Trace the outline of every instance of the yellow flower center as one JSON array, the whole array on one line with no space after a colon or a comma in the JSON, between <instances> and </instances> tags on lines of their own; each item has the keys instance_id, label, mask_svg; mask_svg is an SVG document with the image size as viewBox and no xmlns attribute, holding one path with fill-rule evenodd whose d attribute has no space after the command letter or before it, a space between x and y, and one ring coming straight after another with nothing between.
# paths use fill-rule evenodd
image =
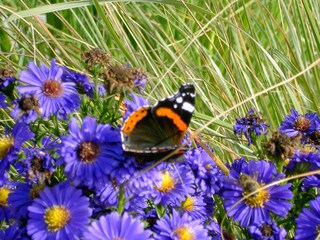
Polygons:
<instances>
[{"instance_id":1,"label":"yellow flower center","mask_svg":"<svg viewBox=\"0 0 320 240\"><path fill-rule=\"evenodd\" d=\"M270 196L269 192L265 189L264 190L260 190L258 193L251 196L246 199L246 204L252 207L264 207L264 203L270 200ZM246 195L244 194L243 194L244 196Z\"/></svg>"},{"instance_id":2,"label":"yellow flower center","mask_svg":"<svg viewBox=\"0 0 320 240\"><path fill-rule=\"evenodd\" d=\"M172 190L175 186L175 182L173 178L170 175L168 171L163 172L165 173L161 173L162 175L162 182L160 187L155 186L155 189L161 192L168 192Z\"/></svg>"},{"instance_id":3,"label":"yellow flower center","mask_svg":"<svg viewBox=\"0 0 320 240\"><path fill-rule=\"evenodd\" d=\"M186 211L190 212L194 210L194 201L192 197L187 197L185 201L182 205L182 208Z\"/></svg>"},{"instance_id":4,"label":"yellow flower center","mask_svg":"<svg viewBox=\"0 0 320 240\"><path fill-rule=\"evenodd\" d=\"M8 205L8 201L7 203L8 195L12 192L5 186L4 186L0 188L0 206L3 207L7 207Z\"/></svg>"},{"instance_id":5,"label":"yellow flower center","mask_svg":"<svg viewBox=\"0 0 320 240\"><path fill-rule=\"evenodd\" d=\"M174 230L174 234L176 234L177 235L179 240L191 240L195 239L194 235L191 232L187 227L183 226L183 227L178 228Z\"/></svg>"},{"instance_id":6,"label":"yellow flower center","mask_svg":"<svg viewBox=\"0 0 320 240\"><path fill-rule=\"evenodd\" d=\"M64 206L55 206L46 209L44 217L45 222L47 225L48 230L52 232L55 232L59 230L65 226L71 218L70 213Z\"/></svg>"},{"instance_id":7,"label":"yellow flower center","mask_svg":"<svg viewBox=\"0 0 320 240\"><path fill-rule=\"evenodd\" d=\"M7 154L9 151L12 146L13 148L14 142L14 141L13 137L5 136L0 138L0 160L4 158Z\"/></svg>"}]
</instances>

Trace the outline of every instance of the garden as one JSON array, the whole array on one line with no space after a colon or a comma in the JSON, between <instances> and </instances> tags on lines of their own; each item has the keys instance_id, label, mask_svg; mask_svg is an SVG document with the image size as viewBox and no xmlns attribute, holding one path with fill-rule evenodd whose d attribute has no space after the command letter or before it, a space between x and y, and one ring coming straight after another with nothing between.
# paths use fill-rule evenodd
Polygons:
<instances>
[{"instance_id":1,"label":"garden","mask_svg":"<svg viewBox=\"0 0 320 240\"><path fill-rule=\"evenodd\" d=\"M76 1L58 0L2 0L0 6L0 239L74 239L141 240L145 239L174 240L245 239L277 240L286 239L320 239L320 198L318 191L320 184L320 94L320 2L313 0L279 0L273 1L255 0L148 0L80 0Z\"/></svg>"}]
</instances>

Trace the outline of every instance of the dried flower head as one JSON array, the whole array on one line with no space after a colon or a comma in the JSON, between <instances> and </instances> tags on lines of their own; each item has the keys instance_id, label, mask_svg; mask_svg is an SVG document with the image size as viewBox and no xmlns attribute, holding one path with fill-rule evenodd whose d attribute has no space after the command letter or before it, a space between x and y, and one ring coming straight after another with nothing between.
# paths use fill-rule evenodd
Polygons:
<instances>
[{"instance_id":1,"label":"dried flower head","mask_svg":"<svg viewBox=\"0 0 320 240\"><path fill-rule=\"evenodd\" d=\"M0 68L0 91L1 91L5 89L12 84L15 80L14 71L9 67L11 66L7 66L3 68Z\"/></svg>"},{"instance_id":2,"label":"dried flower head","mask_svg":"<svg viewBox=\"0 0 320 240\"><path fill-rule=\"evenodd\" d=\"M258 136L264 134L265 136L268 132L269 124L267 124L265 120L261 118L261 113L255 113L254 109L250 108L249 112L247 114L244 118L236 118L236 123L234 126L234 132L238 137L242 137L242 135L244 135L248 141L248 142L249 147L252 143L252 139L254 136Z\"/></svg>"},{"instance_id":3,"label":"dried flower head","mask_svg":"<svg viewBox=\"0 0 320 240\"><path fill-rule=\"evenodd\" d=\"M81 54L81 57L87 65L88 70L89 69L92 69L93 66L98 65L102 65L105 69L110 63L111 55L102 50L96 48L91 50L90 50Z\"/></svg>"},{"instance_id":4,"label":"dried flower head","mask_svg":"<svg viewBox=\"0 0 320 240\"><path fill-rule=\"evenodd\" d=\"M295 149L299 147L301 142L302 135L300 134L297 135L293 137L289 137L289 136L277 130L277 131L273 132L271 139L267 142L264 146L266 150L269 155L275 157L285 160L291 157L295 154Z\"/></svg>"},{"instance_id":5,"label":"dried flower head","mask_svg":"<svg viewBox=\"0 0 320 240\"><path fill-rule=\"evenodd\" d=\"M109 67L105 72L104 77L104 81L105 87L111 94L114 90L117 91L124 89L130 89L134 87L135 85L135 78L136 70L131 68L126 67L128 66L117 64L116 64L109 66Z\"/></svg>"},{"instance_id":6,"label":"dried flower head","mask_svg":"<svg viewBox=\"0 0 320 240\"><path fill-rule=\"evenodd\" d=\"M37 98L36 94L23 94L22 96L14 101L13 102L13 108L10 114L16 121L20 121L28 123L35 121L35 120L39 117L37 116L42 114L42 110L41 110L39 101Z\"/></svg>"},{"instance_id":7,"label":"dried flower head","mask_svg":"<svg viewBox=\"0 0 320 240\"><path fill-rule=\"evenodd\" d=\"M310 138L312 142L313 142L317 145L319 145L320 143L320 131L318 130L316 131L315 131L311 134Z\"/></svg>"}]
</instances>

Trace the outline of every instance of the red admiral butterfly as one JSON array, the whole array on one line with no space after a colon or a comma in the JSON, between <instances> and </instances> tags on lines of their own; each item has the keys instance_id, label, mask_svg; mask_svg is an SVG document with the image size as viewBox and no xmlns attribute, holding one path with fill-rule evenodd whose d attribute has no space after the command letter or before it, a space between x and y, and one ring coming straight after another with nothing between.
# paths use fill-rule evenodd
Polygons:
<instances>
[{"instance_id":1,"label":"red admiral butterfly","mask_svg":"<svg viewBox=\"0 0 320 240\"><path fill-rule=\"evenodd\" d=\"M154 106L145 106L140 108L131 114L124 123L121 131L122 145L124 151L138 157L143 158L143 161L153 161L156 159L163 157L180 147L181 142L187 130L194 110L195 96L195 87L191 84L183 84L173 96L160 100ZM187 150L182 148L178 154L181 154ZM150 156L150 160L146 158Z\"/></svg>"}]
</instances>

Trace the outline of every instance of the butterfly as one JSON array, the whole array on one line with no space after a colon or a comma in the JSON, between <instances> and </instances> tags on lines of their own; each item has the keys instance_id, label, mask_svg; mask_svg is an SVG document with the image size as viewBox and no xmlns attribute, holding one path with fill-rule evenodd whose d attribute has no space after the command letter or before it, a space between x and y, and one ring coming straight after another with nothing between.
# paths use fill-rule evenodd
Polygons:
<instances>
[{"instance_id":1,"label":"butterfly","mask_svg":"<svg viewBox=\"0 0 320 240\"><path fill-rule=\"evenodd\" d=\"M183 154L188 148L181 148L181 142L188 128L193 113L195 108L195 88L193 84L183 84L175 94L166 98L160 100L152 106L145 106L141 107L132 113L125 121L121 130L122 148L127 153L135 156L138 163L159 159L179 148L179 152L176 154Z\"/></svg>"}]
</instances>

